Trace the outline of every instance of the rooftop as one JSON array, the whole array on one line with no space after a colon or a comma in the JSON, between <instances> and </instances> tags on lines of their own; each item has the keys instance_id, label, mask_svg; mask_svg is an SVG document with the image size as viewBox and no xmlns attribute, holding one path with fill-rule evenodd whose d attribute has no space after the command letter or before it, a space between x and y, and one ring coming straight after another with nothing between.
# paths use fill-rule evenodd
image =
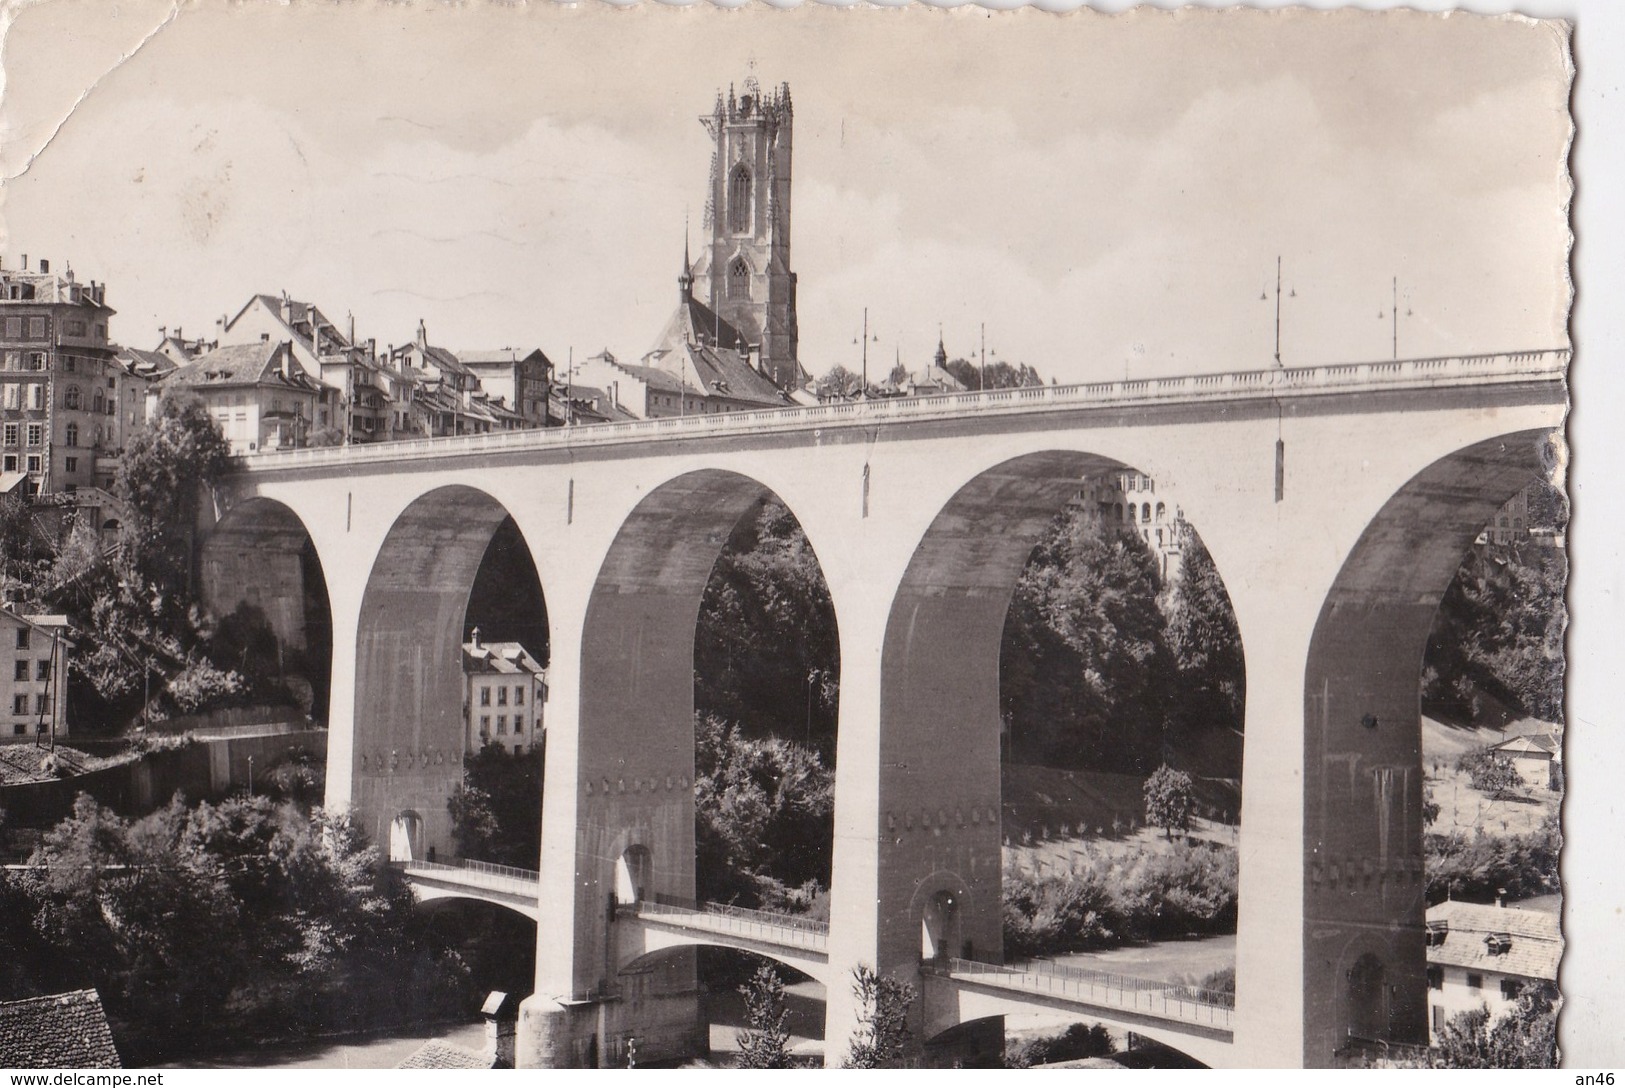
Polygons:
<instances>
[{"instance_id":1,"label":"rooftop","mask_svg":"<svg viewBox=\"0 0 1625 1088\"><path fill-rule=\"evenodd\" d=\"M15 1068L118 1068L122 1067L98 993L93 988L0 1004L0 1066Z\"/></svg>"},{"instance_id":2,"label":"rooftop","mask_svg":"<svg viewBox=\"0 0 1625 1088\"><path fill-rule=\"evenodd\" d=\"M1443 942L1427 947L1427 959L1430 964L1447 965L1536 979L1555 980L1563 949L1559 917L1553 913L1455 901L1446 901L1428 909L1426 917L1430 927L1447 926ZM1489 937L1503 934L1511 940L1504 951L1494 953Z\"/></svg>"}]
</instances>

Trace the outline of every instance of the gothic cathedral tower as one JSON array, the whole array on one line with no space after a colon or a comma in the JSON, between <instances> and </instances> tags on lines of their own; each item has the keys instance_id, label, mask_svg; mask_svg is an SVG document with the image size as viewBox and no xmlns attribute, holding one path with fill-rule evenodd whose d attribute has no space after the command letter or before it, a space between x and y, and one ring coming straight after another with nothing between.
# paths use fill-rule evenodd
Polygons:
<instances>
[{"instance_id":1,"label":"gothic cathedral tower","mask_svg":"<svg viewBox=\"0 0 1625 1088\"><path fill-rule=\"evenodd\" d=\"M799 387L805 378L798 362L798 334L796 312L796 277L790 266L792 107L787 83L771 94L762 95L753 77L746 80L737 98L731 86L726 99L719 93L713 113L700 119L714 141L705 219L711 237L692 273L707 293L710 307L760 349L760 369L785 391Z\"/></svg>"}]
</instances>

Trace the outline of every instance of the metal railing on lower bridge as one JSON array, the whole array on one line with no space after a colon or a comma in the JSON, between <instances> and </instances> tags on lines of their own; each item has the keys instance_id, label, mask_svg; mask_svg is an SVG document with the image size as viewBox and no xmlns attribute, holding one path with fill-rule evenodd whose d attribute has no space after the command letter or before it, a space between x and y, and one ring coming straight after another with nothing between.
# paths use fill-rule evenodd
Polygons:
<instances>
[{"instance_id":1,"label":"metal railing on lower bridge","mask_svg":"<svg viewBox=\"0 0 1625 1088\"><path fill-rule=\"evenodd\" d=\"M536 871L472 860L458 859L451 863L414 860L391 860L391 865L404 871L409 875L420 872L427 877L474 888L534 897L539 893L539 875Z\"/></svg>"},{"instance_id":2,"label":"metal railing on lower bridge","mask_svg":"<svg viewBox=\"0 0 1625 1088\"><path fill-rule=\"evenodd\" d=\"M923 968L944 976L1015 991L1068 998L1099 1007L1128 1010L1178 1022L1228 1029L1232 1026L1234 995L1169 981L1150 980L1042 961L1033 961L1010 965L998 965L958 959L929 962Z\"/></svg>"},{"instance_id":3,"label":"metal railing on lower bridge","mask_svg":"<svg viewBox=\"0 0 1625 1088\"><path fill-rule=\"evenodd\" d=\"M660 894L629 904L618 904L617 909L630 912L641 918L692 929L736 936L772 944L822 953L827 952L828 922L802 916L762 911Z\"/></svg>"}]
</instances>

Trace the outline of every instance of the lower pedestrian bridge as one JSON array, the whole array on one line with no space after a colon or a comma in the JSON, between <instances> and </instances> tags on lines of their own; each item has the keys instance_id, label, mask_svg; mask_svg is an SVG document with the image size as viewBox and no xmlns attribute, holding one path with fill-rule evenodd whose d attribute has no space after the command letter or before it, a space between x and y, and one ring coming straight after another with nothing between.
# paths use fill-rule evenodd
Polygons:
<instances>
[{"instance_id":1,"label":"lower pedestrian bridge","mask_svg":"<svg viewBox=\"0 0 1625 1088\"><path fill-rule=\"evenodd\" d=\"M944 957L921 963L919 996L927 1039L967 1022L1005 1015L1061 1013L1168 1045L1211 1067L1229 1066L1233 1051L1234 996L1173 981L1152 980L1037 960L1006 965ZM830 989L849 984L830 967L828 922L808 917L658 895L652 898L609 903L617 974L637 970L639 964L669 951L703 945L753 953L797 970ZM421 903L463 898L502 906L541 924L540 881L538 872L465 859L450 863L411 860L394 862Z\"/></svg>"}]
</instances>

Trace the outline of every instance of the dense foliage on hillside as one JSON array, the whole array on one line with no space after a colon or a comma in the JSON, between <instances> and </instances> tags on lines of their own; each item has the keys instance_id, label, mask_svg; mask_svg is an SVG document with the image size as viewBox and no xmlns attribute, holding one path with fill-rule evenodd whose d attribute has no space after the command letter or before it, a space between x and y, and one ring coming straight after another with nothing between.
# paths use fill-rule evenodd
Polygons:
<instances>
[{"instance_id":1,"label":"dense foliage on hillside","mask_svg":"<svg viewBox=\"0 0 1625 1088\"><path fill-rule=\"evenodd\" d=\"M1166 850L1142 849L1122 858L1101 859L1076 872L1037 876L1007 869L1003 881L1003 948L1008 957L1026 957L1114 947L1129 942L1235 932L1237 902L1238 860L1234 850L1183 841Z\"/></svg>"},{"instance_id":2,"label":"dense foliage on hillside","mask_svg":"<svg viewBox=\"0 0 1625 1088\"><path fill-rule=\"evenodd\" d=\"M1241 730L1245 679L1239 634L1229 600L1211 560L1194 531L1182 525L1182 571L1165 587L1152 551L1134 530L1080 508L1067 508L1036 547L1017 584L1005 628L1001 658L1001 698L1010 725L1012 758L1019 762L1147 774L1163 762L1180 763L1184 751L1210 733Z\"/></svg>"},{"instance_id":3,"label":"dense foliage on hillside","mask_svg":"<svg viewBox=\"0 0 1625 1088\"><path fill-rule=\"evenodd\" d=\"M461 1012L467 1000L465 971L455 955L432 943L422 918L414 917L412 896L345 819L254 796L189 808L178 800L132 824L80 794L72 816L48 833L27 869L0 875L0 1000L94 985L106 1004L126 1061L197 1052L219 1038L259 1037L268 1025L287 1035L355 1029Z\"/></svg>"},{"instance_id":4,"label":"dense foliage on hillside","mask_svg":"<svg viewBox=\"0 0 1625 1088\"><path fill-rule=\"evenodd\" d=\"M1567 622L1565 599L1567 560L1565 551L1538 542L1520 545L1482 545L1470 550L1445 594L1429 638L1423 682L1423 710L1443 720L1477 724L1499 724L1510 717L1531 716L1560 724L1563 720L1564 657L1563 640ZM1530 490L1530 526L1559 532L1566 523L1566 504L1561 493L1544 482Z\"/></svg>"},{"instance_id":5,"label":"dense foliage on hillside","mask_svg":"<svg viewBox=\"0 0 1625 1088\"><path fill-rule=\"evenodd\" d=\"M833 828L833 775L816 751L791 741L747 737L739 727L709 715L696 716L697 751L695 765L697 885L700 899L802 913L827 914Z\"/></svg>"},{"instance_id":6,"label":"dense foliage on hillside","mask_svg":"<svg viewBox=\"0 0 1625 1088\"><path fill-rule=\"evenodd\" d=\"M524 755L514 755L502 744L489 744L464 757L464 777L447 802L459 857L534 870L540 862L541 813L545 750L541 744L532 745Z\"/></svg>"},{"instance_id":7,"label":"dense foliage on hillside","mask_svg":"<svg viewBox=\"0 0 1625 1088\"><path fill-rule=\"evenodd\" d=\"M1428 904L1449 898L1488 903L1501 894L1514 901L1560 891L1559 870L1562 836L1556 815L1549 817L1537 831L1521 835L1501 836L1478 833L1473 835L1425 833L1423 841Z\"/></svg>"},{"instance_id":8,"label":"dense foliage on hillside","mask_svg":"<svg viewBox=\"0 0 1625 1088\"><path fill-rule=\"evenodd\" d=\"M696 631L694 654L696 711L737 723L750 736L797 737L817 749L831 764L839 681L839 644L834 610L817 558L798 523L782 504L768 501L740 521L718 559L704 593Z\"/></svg>"}]
</instances>

